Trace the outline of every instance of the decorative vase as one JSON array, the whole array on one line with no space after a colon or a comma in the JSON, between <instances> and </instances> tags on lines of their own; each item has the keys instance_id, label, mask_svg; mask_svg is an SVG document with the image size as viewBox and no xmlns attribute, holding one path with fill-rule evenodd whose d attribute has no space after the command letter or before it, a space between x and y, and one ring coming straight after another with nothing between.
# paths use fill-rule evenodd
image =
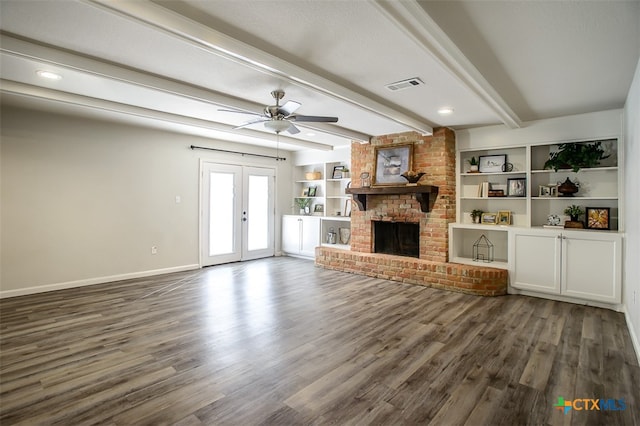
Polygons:
<instances>
[{"instance_id":1,"label":"decorative vase","mask_svg":"<svg viewBox=\"0 0 640 426\"><path fill-rule=\"evenodd\" d=\"M362 172L360 175L361 183L361 187L363 188L367 188L371 186L371 180L370 173L368 172Z\"/></svg>"},{"instance_id":2,"label":"decorative vase","mask_svg":"<svg viewBox=\"0 0 640 426\"><path fill-rule=\"evenodd\" d=\"M478 171L478 165L470 165L470 167L469 172L473 173L477 173Z\"/></svg>"},{"instance_id":3,"label":"decorative vase","mask_svg":"<svg viewBox=\"0 0 640 426\"><path fill-rule=\"evenodd\" d=\"M574 195L573 194L577 193L579 189L577 185L570 181L570 180L567 176L566 181L558 185L558 193L562 195L560 196L567 197L571 197Z\"/></svg>"},{"instance_id":4,"label":"decorative vase","mask_svg":"<svg viewBox=\"0 0 640 426\"><path fill-rule=\"evenodd\" d=\"M337 240L337 235L334 230L334 228L330 228L330 229L326 236L326 243L331 244L336 244Z\"/></svg>"},{"instance_id":5,"label":"decorative vase","mask_svg":"<svg viewBox=\"0 0 640 426\"><path fill-rule=\"evenodd\" d=\"M421 172L417 172L410 170L400 174L404 178L409 182L408 185L417 185L417 182L427 173Z\"/></svg>"},{"instance_id":6,"label":"decorative vase","mask_svg":"<svg viewBox=\"0 0 640 426\"><path fill-rule=\"evenodd\" d=\"M341 244L345 245L349 244L350 236L350 229L348 228L339 228L339 235Z\"/></svg>"}]
</instances>

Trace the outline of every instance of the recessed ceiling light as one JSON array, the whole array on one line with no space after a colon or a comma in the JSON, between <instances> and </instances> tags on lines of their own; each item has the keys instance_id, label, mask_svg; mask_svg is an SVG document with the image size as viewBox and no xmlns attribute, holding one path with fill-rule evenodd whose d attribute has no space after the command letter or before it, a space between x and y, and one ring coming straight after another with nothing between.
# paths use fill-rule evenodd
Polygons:
<instances>
[{"instance_id":1,"label":"recessed ceiling light","mask_svg":"<svg viewBox=\"0 0 640 426\"><path fill-rule=\"evenodd\" d=\"M40 70L39 70L35 73L40 77L52 80L59 80L62 78L61 75L55 73L50 71Z\"/></svg>"},{"instance_id":2,"label":"recessed ceiling light","mask_svg":"<svg viewBox=\"0 0 640 426\"><path fill-rule=\"evenodd\" d=\"M438 113L442 115L446 115L451 114L453 113L454 109L450 107L443 107L439 109L438 108Z\"/></svg>"},{"instance_id":3,"label":"recessed ceiling light","mask_svg":"<svg viewBox=\"0 0 640 426\"><path fill-rule=\"evenodd\" d=\"M316 135L315 133L309 132L307 133L306 134L306 135L312 137Z\"/></svg>"}]
</instances>

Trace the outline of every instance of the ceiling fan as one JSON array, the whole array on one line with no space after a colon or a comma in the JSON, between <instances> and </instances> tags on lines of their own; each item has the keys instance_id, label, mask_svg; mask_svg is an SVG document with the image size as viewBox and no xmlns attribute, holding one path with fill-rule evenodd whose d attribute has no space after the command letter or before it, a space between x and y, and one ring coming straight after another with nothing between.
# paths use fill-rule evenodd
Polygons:
<instances>
[{"instance_id":1,"label":"ceiling fan","mask_svg":"<svg viewBox=\"0 0 640 426\"><path fill-rule=\"evenodd\" d=\"M266 106L261 114L236 110L222 109L218 109L221 111L254 115L260 117L233 128L238 129L258 123L263 122L265 127L279 134L281 132L286 131L290 134L298 134L300 131L292 122L323 122L334 123L338 121L338 117L313 116L292 114L302 105L298 102L289 100L282 105L280 103L286 93L281 90L275 90L270 93L276 101L275 105Z\"/></svg>"}]
</instances>

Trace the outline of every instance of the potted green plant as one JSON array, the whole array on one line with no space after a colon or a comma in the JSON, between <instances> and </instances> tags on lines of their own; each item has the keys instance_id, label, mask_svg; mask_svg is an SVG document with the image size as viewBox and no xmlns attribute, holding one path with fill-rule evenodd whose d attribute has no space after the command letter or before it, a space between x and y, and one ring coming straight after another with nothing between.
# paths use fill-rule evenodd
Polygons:
<instances>
[{"instance_id":1,"label":"potted green plant","mask_svg":"<svg viewBox=\"0 0 640 426\"><path fill-rule=\"evenodd\" d=\"M478 172L479 160L474 156L470 158L472 159L465 160L469 163L470 167L469 172L476 173L474 172Z\"/></svg>"},{"instance_id":2,"label":"potted green plant","mask_svg":"<svg viewBox=\"0 0 640 426\"><path fill-rule=\"evenodd\" d=\"M549 158L544 165L543 169L552 169L557 172L560 169L571 169L576 172L583 168L589 168L599 165L601 160L608 158L611 155L605 155L605 151L602 147L602 142L598 141L591 143L564 143L558 145L558 151L549 154Z\"/></svg>"},{"instance_id":3,"label":"potted green plant","mask_svg":"<svg viewBox=\"0 0 640 426\"><path fill-rule=\"evenodd\" d=\"M473 223L480 223L480 220L483 213L483 211L479 209L473 209L470 214L470 215L472 218Z\"/></svg>"},{"instance_id":4,"label":"potted green plant","mask_svg":"<svg viewBox=\"0 0 640 426\"><path fill-rule=\"evenodd\" d=\"M311 198L303 197L295 197L294 201L299 210L299 214L303 214L306 215L310 214L310 208Z\"/></svg>"},{"instance_id":5,"label":"potted green plant","mask_svg":"<svg viewBox=\"0 0 640 426\"><path fill-rule=\"evenodd\" d=\"M577 222L582 214L584 214L584 210L582 207L575 205L571 205L564 209L564 214L570 217L572 222Z\"/></svg>"}]
</instances>

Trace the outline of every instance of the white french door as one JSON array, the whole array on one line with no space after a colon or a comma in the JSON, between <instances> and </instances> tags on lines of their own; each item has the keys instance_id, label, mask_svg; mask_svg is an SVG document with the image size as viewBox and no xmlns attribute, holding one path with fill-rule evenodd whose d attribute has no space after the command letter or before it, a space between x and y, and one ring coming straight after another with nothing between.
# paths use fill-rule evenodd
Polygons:
<instances>
[{"instance_id":1,"label":"white french door","mask_svg":"<svg viewBox=\"0 0 640 426\"><path fill-rule=\"evenodd\" d=\"M204 266L274 256L274 192L275 170L270 168L250 167L203 162L201 180L202 211L201 224L201 265Z\"/></svg>"}]
</instances>

